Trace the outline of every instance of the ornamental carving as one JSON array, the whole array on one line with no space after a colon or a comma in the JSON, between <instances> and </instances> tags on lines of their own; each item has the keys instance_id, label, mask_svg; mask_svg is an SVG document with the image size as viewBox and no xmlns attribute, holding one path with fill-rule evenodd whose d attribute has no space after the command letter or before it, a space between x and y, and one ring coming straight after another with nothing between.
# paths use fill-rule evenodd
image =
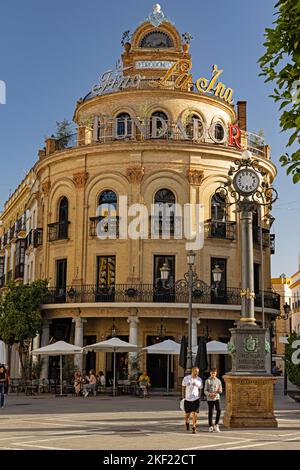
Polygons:
<instances>
[{"instance_id":1,"label":"ornamental carving","mask_svg":"<svg viewBox=\"0 0 300 470\"><path fill-rule=\"evenodd\" d=\"M142 180L144 175L145 171L144 167L140 167L136 166L137 167L133 167L127 168L126 173L127 179L128 179L130 183L141 183Z\"/></svg>"},{"instance_id":2,"label":"ornamental carving","mask_svg":"<svg viewBox=\"0 0 300 470\"><path fill-rule=\"evenodd\" d=\"M201 185L202 182L204 177L204 173L202 170L198 170L188 169L186 175L190 184L197 185Z\"/></svg>"},{"instance_id":3,"label":"ornamental carving","mask_svg":"<svg viewBox=\"0 0 300 470\"><path fill-rule=\"evenodd\" d=\"M80 188L84 188L85 185L88 178L88 172L84 171L83 171L73 174L73 180L76 188L78 189Z\"/></svg>"},{"instance_id":4,"label":"ornamental carving","mask_svg":"<svg viewBox=\"0 0 300 470\"><path fill-rule=\"evenodd\" d=\"M50 192L51 184L50 180L47 180L41 184L41 188L43 193L45 197L48 197Z\"/></svg>"}]
</instances>

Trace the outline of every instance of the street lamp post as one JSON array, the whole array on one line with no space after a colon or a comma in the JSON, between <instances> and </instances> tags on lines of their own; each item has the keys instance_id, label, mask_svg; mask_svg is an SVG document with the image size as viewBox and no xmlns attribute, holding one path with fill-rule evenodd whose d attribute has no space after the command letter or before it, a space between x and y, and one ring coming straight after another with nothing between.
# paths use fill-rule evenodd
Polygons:
<instances>
[{"instance_id":1,"label":"street lamp post","mask_svg":"<svg viewBox=\"0 0 300 470\"><path fill-rule=\"evenodd\" d=\"M188 273L187 271L184 275L184 279L177 280L172 288L174 288L174 294L184 298L188 290L188 340L187 357L185 375L190 374L193 366L192 347L192 324L193 320L192 307L193 296L201 296L211 292L211 287L197 277L197 275L194 269L196 253L191 250L187 252ZM161 280L164 288L171 287L166 285L169 275L169 268L167 262L164 262L162 267L160 268L161 276ZM214 275L214 282L219 282L220 271L218 267Z\"/></svg>"},{"instance_id":2,"label":"street lamp post","mask_svg":"<svg viewBox=\"0 0 300 470\"><path fill-rule=\"evenodd\" d=\"M192 349L192 301L193 279L193 267L195 263L195 253L191 250L187 252L188 275L188 302L189 306L188 315L188 338L187 361L187 365L185 375L190 374L193 366Z\"/></svg>"},{"instance_id":3,"label":"street lamp post","mask_svg":"<svg viewBox=\"0 0 300 470\"><path fill-rule=\"evenodd\" d=\"M291 309L290 305L286 302L285 303L283 306L283 315L281 312L277 317L278 319L287 320L288 320ZM284 355L284 390L283 392L286 397L287 393L287 381L288 383L287 377L287 373L286 360Z\"/></svg>"}]
</instances>

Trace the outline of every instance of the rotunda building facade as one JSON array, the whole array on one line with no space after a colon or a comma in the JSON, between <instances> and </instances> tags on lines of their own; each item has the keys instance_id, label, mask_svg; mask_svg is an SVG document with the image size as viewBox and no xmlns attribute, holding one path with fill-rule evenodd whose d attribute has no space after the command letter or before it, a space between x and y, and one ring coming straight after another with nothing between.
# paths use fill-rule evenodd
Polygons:
<instances>
[{"instance_id":1,"label":"rotunda building facade","mask_svg":"<svg viewBox=\"0 0 300 470\"><path fill-rule=\"evenodd\" d=\"M77 102L74 117L77 128L77 136L68 136L60 140L47 139L45 152L40 150L35 172L40 185L40 191L37 226L43 233L43 240L36 253L36 277L49 278L49 292L42 309L44 324L41 343L46 345L49 338L62 339L81 345L91 344L116 335L122 339L145 347L166 337L179 342L188 333L188 289L178 287L188 269L186 257L190 248L197 254L194 269L201 282L201 288L193 292L192 343L196 345L199 337L227 342L231 336L229 330L240 317L241 297L239 215L227 201L215 195L216 189L227 180L229 170L234 161L240 160L245 149L250 150L264 168L267 180L271 183L276 175L276 168L270 160L269 149L261 140L246 131L246 102L238 102L237 111L232 103L232 90L215 81L210 94L209 85L219 72L215 65L211 80L199 79L194 83L190 72L191 60L188 41L183 41L175 26L165 18L158 18L153 14L135 30L131 38L124 42L124 50L118 70L104 74L90 93ZM270 231L264 220L264 212L261 219L258 213L253 225L256 320L262 321L262 284L264 288L265 317L269 326L278 310L278 297L271 291L270 268ZM164 387L166 379L166 357L157 355L138 355L139 367L147 370L155 387ZM108 378L112 375L112 355L90 353L77 361L77 368L104 370ZM117 373L120 380L129 374L137 357L120 354L117 358ZM170 385L177 387L179 375L183 375L176 358L171 360ZM223 373L229 368L228 359L220 356L217 363ZM263 254L259 248L261 233L263 237Z\"/></svg>"}]
</instances>

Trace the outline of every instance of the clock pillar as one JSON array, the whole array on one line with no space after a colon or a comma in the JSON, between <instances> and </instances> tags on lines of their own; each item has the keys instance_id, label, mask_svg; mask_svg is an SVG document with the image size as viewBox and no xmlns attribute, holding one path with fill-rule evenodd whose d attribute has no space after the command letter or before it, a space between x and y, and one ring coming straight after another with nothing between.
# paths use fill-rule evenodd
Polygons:
<instances>
[{"instance_id":1,"label":"clock pillar","mask_svg":"<svg viewBox=\"0 0 300 470\"><path fill-rule=\"evenodd\" d=\"M263 427L277 427L277 422L274 415L273 400L273 387L276 379L267 373L266 366L266 354L271 346L265 341L266 329L257 325L254 315L254 304L255 296L254 289L253 244L252 224L253 214L256 204L261 204L264 187L259 178L259 172L263 176L262 170L250 159L240 163L238 169L231 168L229 175L236 174L229 184L229 192L235 199L237 210L240 214L241 264L241 316L235 328L230 329L231 337L227 347L232 359L232 370L223 377L226 385L226 409L223 419L223 424L228 428ZM271 205L271 189L269 193L265 193L269 199L269 205ZM247 180L243 182L240 176L244 173ZM244 166L246 169L245 173L239 169ZM255 197L260 197L256 201Z\"/></svg>"}]
</instances>

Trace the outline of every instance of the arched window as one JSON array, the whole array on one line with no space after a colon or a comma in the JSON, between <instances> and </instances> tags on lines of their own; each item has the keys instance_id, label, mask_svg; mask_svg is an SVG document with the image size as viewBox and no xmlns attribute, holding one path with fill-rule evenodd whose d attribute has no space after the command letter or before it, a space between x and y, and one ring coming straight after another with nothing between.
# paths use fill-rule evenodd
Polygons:
<instances>
[{"instance_id":1,"label":"arched window","mask_svg":"<svg viewBox=\"0 0 300 470\"><path fill-rule=\"evenodd\" d=\"M214 126L214 140L217 142L223 142L225 136L225 132L224 127L220 122L217 122Z\"/></svg>"},{"instance_id":2,"label":"arched window","mask_svg":"<svg viewBox=\"0 0 300 470\"><path fill-rule=\"evenodd\" d=\"M151 115L150 126L150 137L159 138L167 138L168 134L168 118L167 116L164 112L160 111L156 111ZM155 126L154 124L155 121Z\"/></svg>"},{"instance_id":3,"label":"arched window","mask_svg":"<svg viewBox=\"0 0 300 470\"><path fill-rule=\"evenodd\" d=\"M120 113L116 118L116 129L117 137L131 137L132 135L132 123L131 116L127 113L123 112L125 113Z\"/></svg>"},{"instance_id":4,"label":"arched window","mask_svg":"<svg viewBox=\"0 0 300 470\"><path fill-rule=\"evenodd\" d=\"M117 197L116 193L112 190L105 190L100 194L99 199L98 216L95 220L95 229L98 235L105 236L111 236L115 237L118 232Z\"/></svg>"},{"instance_id":5,"label":"arched window","mask_svg":"<svg viewBox=\"0 0 300 470\"><path fill-rule=\"evenodd\" d=\"M166 33L162 31L156 30L157 31L152 31L146 34L142 39L140 43L140 47L143 48L169 48L174 47L172 39Z\"/></svg>"},{"instance_id":6,"label":"arched window","mask_svg":"<svg viewBox=\"0 0 300 470\"><path fill-rule=\"evenodd\" d=\"M191 139L198 140L202 138L204 130L204 127L202 119L197 115L193 114L188 117L186 127L186 132L189 139Z\"/></svg>"},{"instance_id":7,"label":"arched window","mask_svg":"<svg viewBox=\"0 0 300 470\"><path fill-rule=\"evenodd\" d=\"M59 204L59 212L58 217L59 215L58 234L58 239L64 239L68 238L68 200L66 197L62 197Z\"/></svg>"},{"instance_id":8,"label":"arched window","mask_svg":"<svg viewBox=\"0 0 300 470\"><path fill-rule=\"evenodd\" d=\"M174 235L175 209L175 203L176 201L174 193L171 190L163 188L156 192L154 199L155 208L154 211L154 222L153 229L155 234L164 235Z\"/></svg>"}]
</instances>

